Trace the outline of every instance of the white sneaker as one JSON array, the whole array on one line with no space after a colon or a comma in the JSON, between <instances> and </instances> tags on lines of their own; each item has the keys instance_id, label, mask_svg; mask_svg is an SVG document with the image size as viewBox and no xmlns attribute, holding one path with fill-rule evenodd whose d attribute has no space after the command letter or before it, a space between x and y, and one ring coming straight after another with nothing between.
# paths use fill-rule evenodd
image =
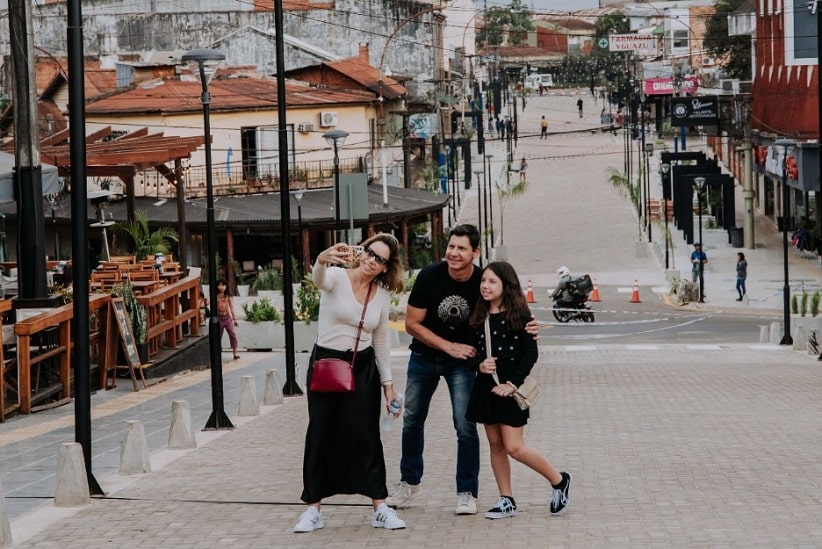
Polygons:
<instances>
[{"instance_id":1,"label":"white sneaker","mask_svg":"<svg viewBox=\"0 0 822 549\"><path fill-rule=\"evenodd\" d=\"M391 492L386 500L386 504L391 507L399 508L403 508L407 507L409 502L417 497L421 491L421 485L411 485L403 481L402 481L395 484Z\"/></svg>"},{"instance_id":2,"label":"white sneaker","mask_svg":"<svg viewBox=\"0 0 822 549\"><path fill-rule=\"evenodd\" d=\"M307 510L303 512L293 530L296 533L307 533L324 527L324 525L321 513L316 507L309 506Z\"/></svg>"},{"instance_id":3,"label":"white sneaker","mask_svg":"<svg viewBox=\"0 0 822 549\"><path fill-rule=\"evenodd\" d=\"M458 494L458 500L456 508L456 515L473 515L477 514L477 508L476 501L471 492L462 492Z\"/></svg>"},{"instance_id":4,"label":"white sneaker","mask_svg":"<svg viewBox=\"0 0 822 549\"><path fill-rule=\"evenodd\" d=\"M399 519L394 509L382 502L372 514L371 526L375 528L384 528L389 530L402 529L406 527L406 523L400 519Z\"/></svg>"}]
</instances>

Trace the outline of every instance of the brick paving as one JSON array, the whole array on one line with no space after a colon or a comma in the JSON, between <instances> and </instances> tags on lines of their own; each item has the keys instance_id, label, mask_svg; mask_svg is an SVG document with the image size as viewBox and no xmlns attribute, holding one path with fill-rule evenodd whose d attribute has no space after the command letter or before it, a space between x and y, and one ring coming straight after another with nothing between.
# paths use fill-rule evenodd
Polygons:
<instances>
[{"instance_id":1,"label":"brick paving","mask_svg":"<svg viewBox=\"0 0 822 549\"><path fill-rule=\"evenodd\" d=\"M226 409L238 426L232 431L197 433L200 448L190 451L165 451L171 399L190 399L195 428L203 425L211 406L207 374L197 382L151 389L153 396L125 409L102 403L123 395L94 395L92 404L108 414L95 422L95 474L109 496L77 509L57 509L46 502L12 514L12 532L19 547L387 547L822 547L822 463L819 459L820 363L805 353L778 346L737 344L709 345L602 345L583 340L574 346L542 346L537 373L546 391L527 428L526 439L558 467L575 475L571 506L563 517L549 517L547 484L522 465L513 464L514 493L521 512L516 518L495 521L454 515L455 444L447 392L441 388L434 397L426 437L426 472L417 506L399 512L409 528L392 532L370 528L368 501L352 496L330 498L324 506L325 529L305 535L290 532L300 512L302 448L307 416L304 397L292 397L255 418L235 418L240 375L254 375L260 400L268 368L283 369L282 353L247 355L226 370ZM529 157L529 189L523 199L513 200L505 208L505 245L509 259L543 292L555 282L554 269L565 263L575 272L590 272L611 295L638 279L648 301L666 285L658 247L639 245L645 238L628 203L608 182L608 166L622 167L622 136L582 131L597 126L599 109L586 97L586 117L579 122L573 95L532 98L519 121L523 136L546 112L551 124L549 140L521 137L513 158ZM733 265L736 253L721 232L706 234L708 303L689 308L779 308L781 304L781 242L770 220L757 218L756 250L744 250L750 259L749 303L734 302ZM0 458L33 464L14 475L29 475L39 497L53 492L53 466L59 442L72 439L67 407L0 425ZM154 473L126 478L117 475L118 437L124 419L145 420ZM801 259L791 250L791 286L822 287L818 262ZM497 495L483 434L479 511L495 504ZM400 425L384 436L389 485L399 478ZM465 194L460 221L475 221L477 187ZM391 360L398 386L404 386L406 353L398 349ZM689 247L675 240L674 263L686 272ZM497 161L505 157L504 143L497 141L488 146ZM3 489L8 493L9 475L3 467ZM18 429L30 429L27 436L13 434ZM13 490L22 501L25 487ZM55 431L41 427L53 420Z\"/></svg>"}]
</instances>

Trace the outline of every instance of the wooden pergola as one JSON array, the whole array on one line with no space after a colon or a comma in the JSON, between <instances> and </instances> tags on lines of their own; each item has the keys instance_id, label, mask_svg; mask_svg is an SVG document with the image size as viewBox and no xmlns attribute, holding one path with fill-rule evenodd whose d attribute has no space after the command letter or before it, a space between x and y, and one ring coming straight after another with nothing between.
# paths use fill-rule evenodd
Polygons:
<instances>
[{"instance_id":1,"label":"wooden pergola","mask_svg":"<svg viewBox=\"0 0 822 549\"><path fill-rule=\"evenodd\" d=\"M155 169L177 188L178 230L181 246L186 242L185 193L179 192L183 179L182 160L190 157L191 153L205 144L204 136L181 137L177 136L165 136L161 133L150 134L148 128L143 128L118 137L114 135L112 128L108 126L86 136L86 172L88 177L116 177L124 182L126 189L127 217L130 222L135 219L135 205L134 180L138 172ZM60 176L70 177L71 161L68 128L41 141L41 161L57 166ZM187 268L184 252L180 257L181 267ZM168 162L174 162L174 170L168 167Z\"/></svg>"}]
</instances>

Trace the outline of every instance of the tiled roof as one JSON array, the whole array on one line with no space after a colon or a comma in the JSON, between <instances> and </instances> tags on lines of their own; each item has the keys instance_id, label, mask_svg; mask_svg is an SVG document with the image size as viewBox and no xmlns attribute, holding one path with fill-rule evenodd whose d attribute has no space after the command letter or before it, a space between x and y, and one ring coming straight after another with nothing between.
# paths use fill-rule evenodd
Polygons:
<instances>
[{"instance_id":1,"label":"tiled roof","mask_svg":"<svg viewBox=\"0 0 822 549\"><path fill-rule=\"evenodd\" d=\"M323 63L329 68L335 70L378 94L381 93L384 98L388 100L392 100L401 97L407 93L407 89L391 77L383 75L378 69L362 61L358 58L350 58L334 62ZM380 85L380 77L382 76L382 85Z\"/></svg>"},{"instance_id":2,"label":"tiled roof","mask_svg":"<svg viewBox=\"0 0 822 549\"><path fill-rule=\"evenodd\" d=\"M107 114L152 113L173 114L202 110L200 97L202 92L201 84L197 81L182 81L175 78L148 83L89 103L86 108L86 113L98 115ZM208 87L211 97L210 111L269 109L277 107L276 79L268 78L232 78L213 80ZM287 104L291 107L342 104L363 104L371 102L373 98L370 94L309 87L304 85L286 84Z\"/></svg>"}]
</instances>

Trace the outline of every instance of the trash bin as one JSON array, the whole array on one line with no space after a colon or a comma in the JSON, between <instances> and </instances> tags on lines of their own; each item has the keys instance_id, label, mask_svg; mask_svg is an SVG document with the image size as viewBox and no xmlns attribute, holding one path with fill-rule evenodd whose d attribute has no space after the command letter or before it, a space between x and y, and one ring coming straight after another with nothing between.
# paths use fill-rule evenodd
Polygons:
<instances>
[{"instance_id":1,"label":"trash bin","mask_svg":"<svg viewBox=\"0 0 822 549\"><path fill-rule=\"evenodd\" d=\"M729 229L731 242L732 247L737 248L742 248L744 244L744 235L742 227L734 227Z\"/></svg>"}]
</instances>

